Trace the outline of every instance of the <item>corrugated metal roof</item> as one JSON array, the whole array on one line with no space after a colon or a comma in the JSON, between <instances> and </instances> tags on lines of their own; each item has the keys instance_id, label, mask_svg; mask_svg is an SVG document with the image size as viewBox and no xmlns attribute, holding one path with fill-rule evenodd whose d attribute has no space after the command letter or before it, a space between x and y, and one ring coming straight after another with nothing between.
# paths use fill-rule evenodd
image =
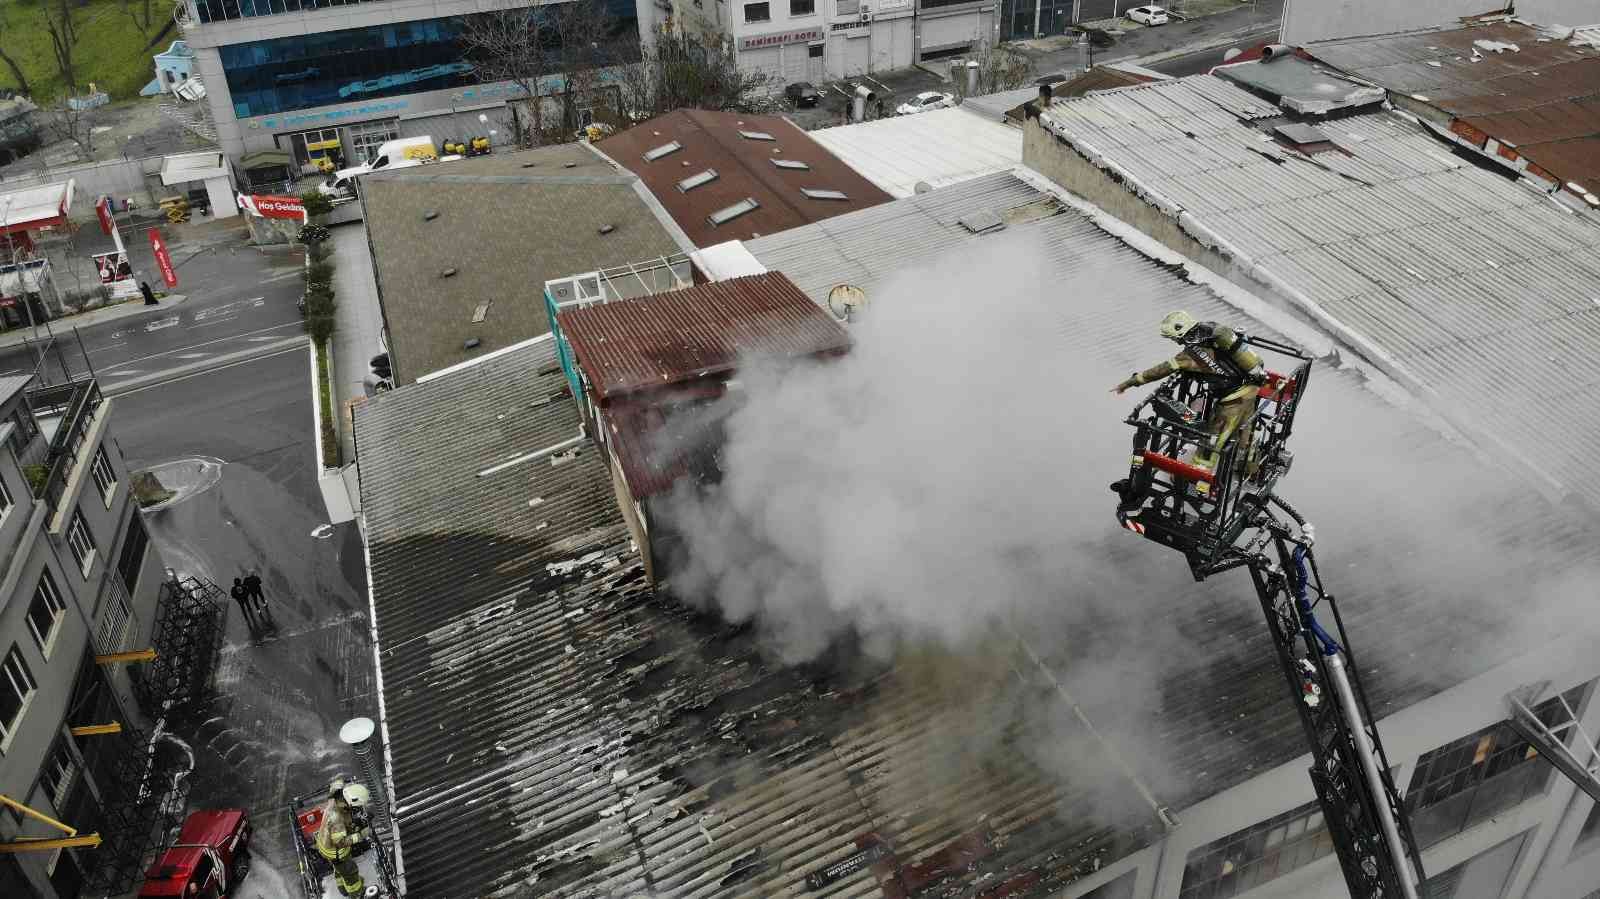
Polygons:
<instances>
[{"instance_id":1,"label":"corrugated metal roof","mask_svg":"<svg viewBox=\"0 0 1600 899\"><path fill-rule=\"evenodd\" d=\"M1576 39L1555 39L1522 22L1497 21L1460 27L1319 42L1305 48L1315 57L1396 93L1447 112L1473 128L1514 147L1517 152L1564 182L1578 182L1588 192L1600 191L1600 49Z\"/></svg>"},{"instance_id":2,"label":"corrugated metal roof","mask_svg":"<svg viewBox=\"0 0 1600 899\"><path fill-rule=\"evenodd\" d=\"M956 107L807 132L812 138L888 194L898 198L912 196L918 183L941 187L990 173L1008 170L1022 161L1022 131L972 110Z\"/></svg>"},{"instance_id":3,"label":"corrugated metal roof","mask_svg":"<svg viewBox=\"0 0 1600 899\"><path fill-rule=\"evenodd\" d=\"M1571 372L1600 357L1600 331L1582 325L1600 306L1591 264L1600 254L1600 222L1558 208L1542 195L1451 155L1447 146L1399 116L1378 112L1327 122L1328 135L1344 150L1305 157L1285 149L1281 165L1252 156L1247 149L1263 145L1260 128L1234 119L1185 136L1176 129L1142 143L1093 143L1092 148L1136 181L1128 188L1159 193L1213 232L1237 251L1237 262L1268 270L1419 376L1447 403L1453 417L1482 425L1531 408L1545 415L1542 427L1494 431L1492 436L1565 489L1600 504L1600 485L1582 474L1593 446L1600 446L1600 420L1564 414L1547 390L1528 390L1505 378L1480 387L1462 373L1424 362L1435 354L1498 370L1523 372L1544 384L1567 383ZM1146 124L1153 112L1099 95L1056 102L1041 121L1069 142L1079 142L1083 121L1099 121L1101 128ZM1548 333L1550 343L1528 353L1486 338L1486 321L1507 329ZM1185 154L1196 165L1148 176L1147 161ZM1157 93L1212 77L1204 75L1130 90ZM1354 177L1331 175L1323 166Z\"/></svg>"},{"instance_id":4,"label":"corrugated metal roof","mask_svg":"<svg viewBox=\"0 0 1600 899\"><path fill-rule=\"evenodd\" d=\"M849 347L848 333L830 316L818 310L785 276L772 272L690 287L631 300L560 311L558 318L563 335L571 345L581 368L601 400L728 372L743 358L766 356L794 357L841 351Z\"/></svg>"},{"instance_id":5,"label":"corrugated metal roof","mask_svg":"<svg viewBox=\"0 0 1600 899\"><path fill-rule=\"evenodd\" d=\"M650 592L616 506L604 457L584 443L561 450L581 419L547 341L372 399L356 417L390 755L409 895L523 897L881 895L876 872L862 865L815 889L806 878L853 856L869 831L892 841L897 857L880 872L954 846L983 857L943 882L941 895L973 895L1001 884L1031 884L1013 895L1038 899L1158 838L1147 824L1105 825L1104 796L1040 766L1038 747L1086 746L1074 718L1039 698L1039 674L1005 642L965 653L903 652L892 670L846 655L814 666L782 667L763 654L752 632ZM1297 471L1318 472L1344 455L1341 437L1359 433L1364 451L1404 472L1459 472L1491 515L1453 524L1451 536L1473 550L1434 562L1425 549L1429 495L1382 495L1379 517L1338 478L1292 476L1294 501L1316 518L1374 709L1382 716L1519 651L1510 636L1462 658L1464 635L1490 626L1504 595L1524 596L1533 566L1592 564L1599 543L1504 480L1472 467L1463 450L1369 392L1355 371L1323 368L1297 424ZM1108 524L1105 538L1075 550L1097 564L1069 589L1112 593L1129 631L1107 635L1104 621L1077 621L1078 602L1052 606L1066 620L1046 628L1049 662L1071 682L1072 662L1158 631L1182 636L1185 649L1155 689L1148 718L1126 739L1169 748L1178 770L1160 773L1159 798L1179 810L1306 751L1257 606L1226 578L1195 586L1177 558ZM749 245L767 265L792 272L818 303L847 267L868 287L932 259L1029 239L1054 273L1036 286L1058 318L1061 353L1107 382L1162 353L1154 325L1172 305L1268 333L1222 302L1068 211L974 236L957 221L980 212L1004 213L1046 199L1008 173L846 215ZM1116 721L1128 698L1080 696L1091 721Z\"/></svg>"}]
</instances>

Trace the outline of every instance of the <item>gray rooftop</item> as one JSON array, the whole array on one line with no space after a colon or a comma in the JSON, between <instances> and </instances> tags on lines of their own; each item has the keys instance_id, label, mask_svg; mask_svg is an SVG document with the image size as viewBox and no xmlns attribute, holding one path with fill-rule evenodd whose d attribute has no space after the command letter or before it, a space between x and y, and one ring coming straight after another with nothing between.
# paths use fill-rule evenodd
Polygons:
<instances>
[{"instance_id":1,"label":"gray rooftop","mask_svg":"<svg viewBox=\"0 0 1600 899\"><path fill-rule=\"evenodd\" d=\"M1383 101L1387 95L1383 88L1359 84L1328 68L1293 55L1289 55L1222 66L1215 71L1216 76L1228 80L1266 96L1288 111L1310 115L1323 115L1342 110L1374 105Z\"/></svg>"},{"instance_id":2,"label":"gray rooftop","mask_svg":"<svg viewBox=\"0 0 1600 899\"><path fill-rule=\"evenodd\" d=\"M1600 280L1600 227L1593 218L1567 212L1543 195L1471 165L1404 118L1389 113L1357 114L1320 125L1338 150L1303 156L1235 117L1227 106L1195 99L1222 81L1205 75L1056 102L1039 121L1100 166L1114 168L1121 183L1170 217L1203 244L1215 247L1242 271L1267 275L1305 311L1393 374L1436 395L1438 408L1541 474L1551 493L1572 492L1600 505L1600 485L1592 476L1593 447L1600 446L1600 418L1571 413L1586 404L1600 378L1591 361L1600 357L1600 309L1594 285Z\"/></svg>"},{"instance_id":3,"label":"gray rooftop","mask_svg":"<svg viewBox=\"0 0 1600 899\"><path fill-rule=\"evenodd\" d=\"M753 632L650 592L614 502L605 460L587 444L556 465L552 454L516 461L574 436L580 419L547 341L375 398L356 414L378 636L406 878L413 895L702 895L768 897L806 892L805 877L856 852L854 837L875 830L894 842L903 861L950 845L976 828L988 830L994 853L945 883L973 893L1034 871L1038 885L1016 895L1043 896L1154 839L1148 814L1108 825L1081 789L1041 770L1025 747L1084 737L1034 680L1017 681L1028 662L1005 645L903 653L887 671L842 650L810 667L783 667L762 654ZM1458 447L1378 399L1353 371L1323 369L1299 421L1294 500L1316 520L1379 715L1434 693L1448 677L1490 666L1519 649L1512 638L1461 661L1461 640L1495 623L1476 602L1522 589L1556 549L1567 566L1592 563L1596 542L1481 469ZM753 253L821 301L829 284L852 278L868 289L932 259L1030 239L1047 254L1054 276L1037 287L1059 310L1062 359L1086 360L1097 391L1162 352L1153 325L1172 306L1265 329L1008 173L856 212L748 244ZM1071 664L1157 630L1181 633L1194 651L1161 682L1157 731L1134 731L1127 739L1167 746L1184 770L1162 777L1160 799L1178 810L1306 751L1258 610L1240 583L1191 584L1180 558L1113 527L1106 492L1106 530L1085 548L1098 565L1062 589L1115 595L1113 620L1084 621L1067 601L1034 627L1069 684L1085 670ZM1473 502L1497 511L1451 531L1474 548L1468 559L1428 565L1427 496L1385 494L1376 527L1369 502L1350 503L1351 461L1332 445L1348 432L1363 434L1364 449L1419 484L1476 474ZM1125 698L1081 688L1078 698L1102 729L1123 730ZM862 868L829 885L827 895L876 895L873 873ZM1009 224L976 236L959 223L987 213ZM493 854L464 863L462 846L495 846ZM1116 292L1072 288L1116 279ZM1062 466L1095 463L1063 451Z\"/></svg>"},{"instance_id":4,"label":"gray rooftop","mask_svg":"<svg viewBox=\"0 0 1600 899\"><path fill-rule=\"evenodd\" d=\"M34 377L33 373L28 374L0 376L0 404L8 402L17 394L25 389Z\"/></svg>"},{"instance_id":5,"label":"gray rooftop","mask_svg":"<svg viewBox=\"0 0 1600 899\"><path fill-rule=\"evenodd\" d=\"M366 176L362 184L365 215L396 377L404 385L423 375L549 331L542 293L544 281L627 260L646 260L688 249L633 175L618 170L582 145L572 144ZM471 338L480 341L473 349L464 346Z\"/></svg>"}]
</instances>

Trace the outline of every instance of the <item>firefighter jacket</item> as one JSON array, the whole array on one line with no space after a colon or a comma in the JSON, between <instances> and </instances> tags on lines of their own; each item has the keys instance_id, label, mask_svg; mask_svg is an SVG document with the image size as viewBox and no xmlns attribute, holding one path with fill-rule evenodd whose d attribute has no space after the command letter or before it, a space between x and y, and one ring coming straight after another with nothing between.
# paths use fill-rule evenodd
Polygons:
<instances>
[{"instance_id":1,"label":"firefighter jacket","mask_svg":"<svg viewBox=\"0 0 1600 899\"><path fill-rule=\"evenodd\" d=\"M1229 327L1202 322L1195 326L1181 351L1174 357L1133 375L1118 387L1126 388L1154 382L1179 372L1217 384L1218 396L1226 400L1247 394L1263 381L1262 359L1248 348L1238 334Z\"/></svg>"},{"instance_id":2,"label":"firefighter jacket","mask_svg":"<svg viewBox=\"0 0 1600 899\"><path fill-rule=\"evenodd\" d=\"M359 842L360 833L355 827L348 808L344 803L336 799L330 799L325 805L322 820L316 833L315 841L317 850L323 857L332 861L342 860L350 857L354 846Z\"/></svg>"}]
</instances>

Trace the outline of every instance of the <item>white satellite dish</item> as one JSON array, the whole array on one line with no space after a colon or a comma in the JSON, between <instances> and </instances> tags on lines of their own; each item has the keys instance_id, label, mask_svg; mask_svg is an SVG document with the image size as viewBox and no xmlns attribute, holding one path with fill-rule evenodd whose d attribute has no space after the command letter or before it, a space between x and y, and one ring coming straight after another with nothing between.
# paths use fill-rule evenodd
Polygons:
<instances>
[{"instance_id":1,"label":"white satellite dish","mask_svg":"<svg viewBox=\"0 0 1600 899\"><path fill-rule=\"evenodd\" d=\"M852 321L852 316L860 313L867 304L867 296L862 288L849 284L840 284L831 289L828 298L829 309L838 320L846 322Z\"/></svg>"}]
</instances>

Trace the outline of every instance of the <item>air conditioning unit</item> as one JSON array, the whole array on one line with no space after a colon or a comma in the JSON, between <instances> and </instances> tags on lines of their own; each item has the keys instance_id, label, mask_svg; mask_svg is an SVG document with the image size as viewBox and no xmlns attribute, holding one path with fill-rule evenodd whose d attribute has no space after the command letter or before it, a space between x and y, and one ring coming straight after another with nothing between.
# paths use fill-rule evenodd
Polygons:
<instances>
[{"instance_id":1,"label":"air conditioning unit","mask_svg":"<svg viewBox=\"0 0 1600 899\"><path fill-rule=\"evenodd\" d=\"M869 22L871 19L871 15L870 6L866 4L862 4L859 11L859 20L862 22Z\"/></svg>"}]
</instances>

